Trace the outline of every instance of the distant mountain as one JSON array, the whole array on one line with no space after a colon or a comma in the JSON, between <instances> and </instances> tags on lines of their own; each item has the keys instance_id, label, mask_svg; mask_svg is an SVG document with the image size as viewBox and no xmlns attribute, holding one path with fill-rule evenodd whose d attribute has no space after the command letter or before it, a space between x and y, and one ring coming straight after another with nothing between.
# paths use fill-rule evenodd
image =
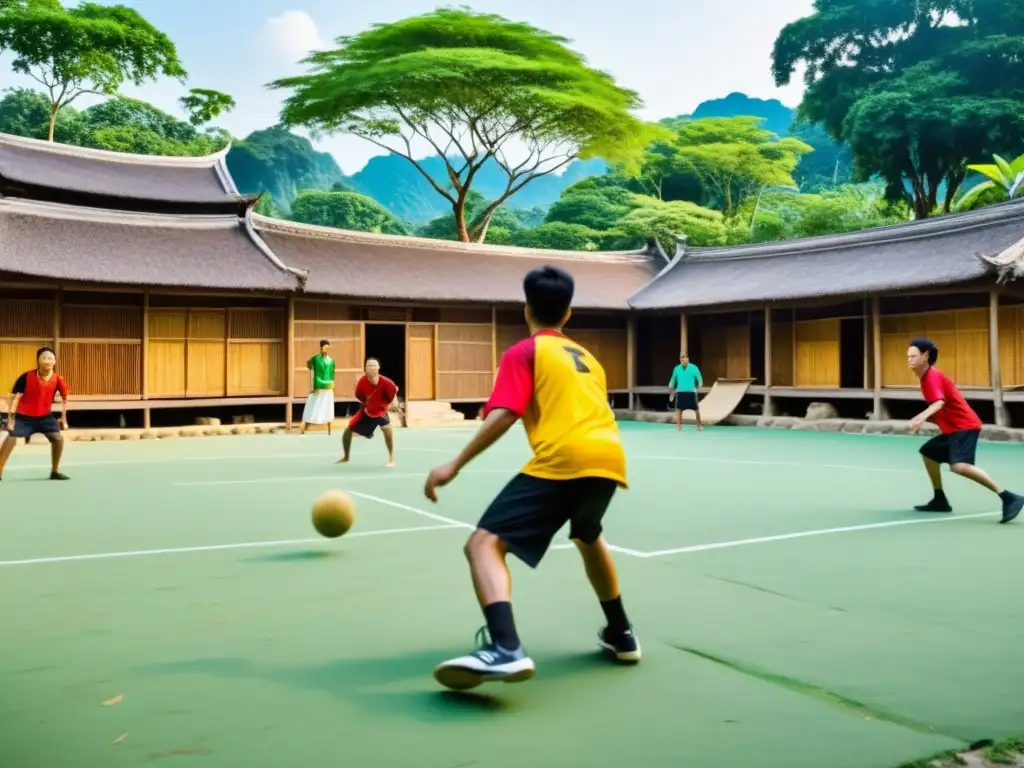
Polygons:
<instances>
[{"instance_id":1,"label":"distant mountain","mask_svg":"<svg viewBox=\"0 0 1024 768\"><path fill-rule=\"evenodd\" d=\"M724 98L706 101L699 104L690 117L697 119L716 117L756 116L764 120L762 127L781 136L790 135L797 110L786 106L776 99L765 100L748 96L735 91Z\"/></svg>"},{"instance_id":2,"label":"distant mountain","mask_svg":"<svg viewBox=\"0 0 1024 768\"><path fill-rule=\"evenodd\" d=\"M228 168L239 190L244 194L270 193L275 207L283 213L287 213L293 200L304 190L327 191L338 185L345 187L345 176L331 154L317 151L308 139L291 133L282 127L272 127L251 133L245 140L233 144L227 156Z\"/></svg>"},{"instance_id":3,"label":"distant mountain","mask_svg":"<svg viewBox=\"0 0 1024 768\"><path fill-rule=\"evenodd\" d=\"M397 155L373 156L361 170L346 177L330 154L316 151L310 141L278 127L257 131L232 147L227 164L242 193L270 192L276 207L287 215L293 199L304 190L348 189L367 195L409 224L419 225L450 212L450 205L409 161ZM850 155L819 128L793 126L797 111L776 100L763 100L735 92L723 98L702 102L688 118L751 116L763 118L765 128L782 136L795 135L810 144L816 151L804 157L795 175L803 190L808 192L851 180ZM571 162L562 173L545 176L528 183L505 204L512 209L547 209L570 185L589 177L607 174L609 166L601 159ZM494 199L505 190L506 176L494 160L485 164L474 180L474 189L487 199ZM443 160L433 155L417 162L441 186L448 186Z\"/></svg>"}]
</instances>

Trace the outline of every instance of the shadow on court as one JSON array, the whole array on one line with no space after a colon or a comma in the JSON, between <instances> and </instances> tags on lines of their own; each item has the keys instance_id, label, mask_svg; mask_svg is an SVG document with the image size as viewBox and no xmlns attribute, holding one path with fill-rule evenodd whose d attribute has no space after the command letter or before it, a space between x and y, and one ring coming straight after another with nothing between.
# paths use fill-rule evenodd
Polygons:
<instances>
[{"instance_id":1,"label":"shadow on court","mask_svg":"<svg viewBox=\"0 0 1024 768\"><path fill-rule=\"evenodd\" d=\"M390 719L399 716L450 723L453 716L469 720L513 711L517 707L502 695L504 686L496 683L487 684L473 691L457 692L442 688L433 681L430 673L439 661L466 653L466 647L460 647L386 656L341 659L325 664L298 666L263 664L239 657L214 657L187 661L137 666L136 671L145 675L198 675L222 679L242 679L295 687L327 693L361 709L378 713ZM556 654L543 659L543 667L531 685L587 674L615 674L623 669L612 664L597 652Z\"/></svg>"},{"instance_id":2,"label":"shadow on court","mask_svg":"<svg viewBox=\"0 0 1024 768\"><path fill-rule=\"evenodd\" d=\"M306 563L314 561L336 560L341 559L343 553L339 551L319 550L299 550L297 551L279 552L266 554L245 558L243 562L256 563Z\"/></svg>"}]
</instances>

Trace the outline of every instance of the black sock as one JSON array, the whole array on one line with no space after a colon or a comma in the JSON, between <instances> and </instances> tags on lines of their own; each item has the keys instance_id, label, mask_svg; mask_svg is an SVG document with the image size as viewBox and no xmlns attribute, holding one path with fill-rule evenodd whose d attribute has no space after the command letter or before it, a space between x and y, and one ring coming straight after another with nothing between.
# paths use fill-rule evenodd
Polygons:
<instances>
[{"instance_id":1,"label":"black sock","mask_svg":"<svg viewBox=\"0 0 1024 768\"><path fill-rule=\"evenodd\" d=\"M1015 494L1007 490L1003 490L999 495L1002 501L1007 502L1011 501L1015 498Z\"/></svg>"},{"instance_id":2,"label":"black sock","mask_svg":"<svg viewBox=\"0 0 1024 768\"><path fill-rule=\"evenodd\" d=\"M943 502L947 501L945 494L943 489L939 488L940 489L934 489L934 500L937 501Z\"/></svg>"},{"instance_id":3,"label":"black sock","mask_svg":"<svg viewBox=\"0 0 1024 768\"><path fill-rule=\"evenodd\" d=\"M507 650L518 650L521 644L516 629L510 602L496 602L485 607L484 612L492 642Z\"/></svg>"},{"instance_id":4,"label":"black sock","mask_svg":"<svg viewBox=\"0 0 1024 768\"><path fill-rule=\"evenodd\" d=\"M612 634L620 634L624 633L630 629L630 625L625 613L622 603L621 595L611 600L601 602L601 606L608 622L608 631Z\"/></svg>"}]
</instances>

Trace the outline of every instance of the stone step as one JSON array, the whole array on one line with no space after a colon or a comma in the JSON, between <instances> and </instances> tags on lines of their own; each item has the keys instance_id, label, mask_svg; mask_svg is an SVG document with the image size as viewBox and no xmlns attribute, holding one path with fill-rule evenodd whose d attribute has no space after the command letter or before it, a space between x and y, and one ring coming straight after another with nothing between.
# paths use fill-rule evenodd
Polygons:
<instances>
[{"instance_id":1,"label":"stone step","mask_svg":"<svg viewBox=\"0 0 1024 768\"><path fill-rule=\"evenodd\" d=\"M452 412L452 408L451 403L444 401L433 400L431 401L407 401L405 404L405 412L408 418L420 418L448 413Z\"/></svg>"}]
</instances>

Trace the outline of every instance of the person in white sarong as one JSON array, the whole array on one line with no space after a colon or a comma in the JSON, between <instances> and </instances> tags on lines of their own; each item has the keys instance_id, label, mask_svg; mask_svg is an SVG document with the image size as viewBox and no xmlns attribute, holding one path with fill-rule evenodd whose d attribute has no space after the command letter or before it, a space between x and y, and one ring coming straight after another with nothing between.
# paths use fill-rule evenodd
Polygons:
<instances>
[{"instance_id":1,"label":"person in white sarong","mask_svg":"<svg viewBox=\"0 0 1024 768\"><path fill-rule=\"evenodd\" d=\"M328 354L330 343L326 340L320 340L320 353L312 356L306 361L309 372L309 392L303 413L301 433L305 433L308 425L326 425L329 435L335 418L334 395L335 362Z\"/></svg>"}]
</instances>

